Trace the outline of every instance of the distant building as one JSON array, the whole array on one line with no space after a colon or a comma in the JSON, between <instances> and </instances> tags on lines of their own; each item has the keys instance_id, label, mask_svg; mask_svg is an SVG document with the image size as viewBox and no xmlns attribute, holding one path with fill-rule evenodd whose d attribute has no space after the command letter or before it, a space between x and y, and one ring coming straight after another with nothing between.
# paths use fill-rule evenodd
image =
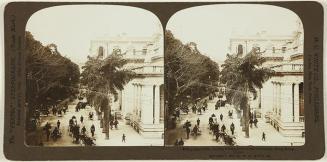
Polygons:
<instances>
[{"instance_id":1,"label":"distant building","mask_svg":"<svg viewBox=\"0 0 327 162\"><path fill-rule=\"evenodd\" d=\"M298 29L292 35L280 36L273 36L264 31L251 36L242 36L238 35L234 36L230 39L230 44L229 49L231 54L236 54L240 57L244 56L253 49L261 53L265 60L263 64L264 67L268 67L272 69L276 72L274 76L265 83L264 83L263 88L258 90L259 94L258 98L251 102L251 111L258 117L266 117L267 119L282 135L290 137L300 137L304 135L304 104L303 81L303 41L304 43L303 34L303 28L300 20L298 20ZM291 141L295 144L304 144L304 140L299 140L297 141Z\"/></svg>"},{"instance_id":2,"label":"distant building","mask_svg":"<svg viewBox=\"0 0 327 162\"><path fill-rule=\"evenodd\" d=\"M106 38L106 37L97 39L91 41L91 45L90 52L93 56L106 57L115 51L122 54L124 58L128 60L128 62L124 68L129 69L137 73L137 77L131 81L125 86L123 91L119 92L118 97L119 98L117 102L112 103L112 112L119 118L124 118L128 119L135 130L147 138L162 138L164 130L163 117L164 119L164 90L163 86L164 82L163 45L163 38L162 34L155 34L149 37L130 37L124 34L118 36Z\"/></svg>"}]
</instances>

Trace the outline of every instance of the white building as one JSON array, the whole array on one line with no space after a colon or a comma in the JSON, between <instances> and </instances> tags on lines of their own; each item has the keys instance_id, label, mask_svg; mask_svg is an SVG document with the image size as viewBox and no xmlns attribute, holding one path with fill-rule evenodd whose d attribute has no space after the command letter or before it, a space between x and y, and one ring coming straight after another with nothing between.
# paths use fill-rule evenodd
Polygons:
<instances>
[{"instance_id":1,"label":"white building","mask_svg":"<svg viewBox=\"0 0 327 162\"><path fill-rule=\"evenodd\" d=\"M137 73L137 77L131 81L125 86L123 91L119 92L119 98L117 102L112 103L112 110L115 115L123 119L127 117L130 119L130 123L135 129L138 132L147 138L162 138L164 127L163 121L164 115L164 90L163 86L164 82L163 59L163 39L162 34L155 34L149 37L130 37L124 34L118 36L106 38L106 37L97 39L91 41L91 46L90 51L93 56L100 56L104 58L111 54L114 51L121 53L128 62L124 68L132 70Z\"/></svg>"},{"instance_id":2,"label":"white building","mask_svg":"<svg viewBox=\"0 0 327 162\"><path fill-rule=\"evenodd\" d=\"M258 90L259 94L258 99L251 102L251 110L255 113L257 117L266 117L269 122L283 135L289 137L301 137L304 133L304 115L303 82L303 28L300 20L298 20L298 29L290 35L282 36L278 36L268 35L268 33L264 31L251 36L242 36L238 35L234 36L230 39L230 45L229 49L231 53L239 55L240 57L251 51L254 48L260 52L265 59L263 66L271 68L276 72L274 76L265 83L264 83L263 88ZM303 144L301 141L297 144Z\"/></svg>"}]
</instances>

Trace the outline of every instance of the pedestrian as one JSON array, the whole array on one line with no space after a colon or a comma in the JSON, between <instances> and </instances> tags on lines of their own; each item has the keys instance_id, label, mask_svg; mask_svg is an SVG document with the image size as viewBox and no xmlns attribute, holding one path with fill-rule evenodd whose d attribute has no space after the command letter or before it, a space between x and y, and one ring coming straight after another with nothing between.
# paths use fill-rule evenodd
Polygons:
<instances>
[{"instance_id":1,"label":"pedestrian","mask_svg":"<svg viewBox=\"0 0 327 162\"><path fill-rule=\"evenodd\" d=\"M198 113L201 115L202 115L202 111L200 106L198 109Z\"/></svg>"},{"instance_id":2,"label":"pedestrian","mask_svg":"<svg viewBox=\"0 0 327 162\"><path fill-rule=\"evenodd\" d=\"M197 109L195 104L193 104L192 108L192 112L195 114Z\"/></svg>"},{"instance_id":3,"label":"pedestrian","mask_svg":"<svg viewBox=\"0 0 327 162\"><path fill-rule=\"evenodd\" d=\"M222 122L223 118L223 115L221 113L220 115L220 119Z\"/></svg>"},{"instance_id":4,"label":"pedestrian","mask_svg":"<svg viewBox=\"0 0 327 162\"><path fill-rule=\"evenodd\" d=\"M180 108L179 110L177 107L176 111L175 115L176 113L176 119L177 117L179 121L180 119Z\"/></svg>"},{"instance_id":5,"label":"pedestrian","mask_svg":"<svg viewBox=\"0 0 327 162\"><path fill-rule=\"evenodd\" d=\"M251 129L253 126L253 120L251 118L249 122L250 124Z\"/></svg>"},{"instance_id":6,"label":"pedestrian","mask_svg":"<svg viewBox=\"0 0 327 162\"><path fill-rule=\"evenodd\" d=\"M35 115L37 120L40 120L40 111L38 110L36 110Z\"/></svg>"},{"instance_id":7,"label":"pedestrian","mask_svg":"<svg viewBox=\"0 0 327 162\"><path fill-rule=\"evenodd\" d=\"M258 128L257 125L258 121L256 117L253 122L254 122L254 126L257 128Z\"/></svg>"},{"instance_id":8,"label":"pedestrian","mask_svg":"<svg viewBox=\"0 0 327 162\"><path fill-rule=\"evenodd\" d=\"M197 125L198 127L200 123L200 119L198 117L197 121Z\"/></svg>"},{"instance_id":9,"label":"pedestrian","mask_svg":"<svg viewBox=\"0 0 327 162\"><path fill-rule=\"evenodd\" d=\"M67 109L66 105L63 110L64 114L66 114Z\"/></svg>"},{"instance_id":10,"label":"pedestrian","mask_svg":"<svg viewBox=\"0 0 327 162\"><path fill-rule=\"evenodd\" d=\"M233 122L230 126L230 129L232 133L233 136L234 134L235 127Z\"/></svg>"},{"instance_id":11,"label":"pedestrian","mask_svg":"<svg viewBox=\"0 0 327 162\"><path fill-rule=\"evenodd\" d=\"M215 110L218 110L219 106L218 108L218 100L217 103L215 105Z\"/></svg>"},{"instance_id":12,"label":"pedestrian","mask_svg":"<svg viewBox=\"0 0 327 162\"><path fill-rule=\"evenodd\" d=\"M89 120L93 120L93 112L89 112Z\"/></svg>"},{"instance_id":13,"label":"pedestrian","mask_svg":"<svg viewBox=\"0 0 327 162\"><path fill-rule=\"evenodd\" d=\"M77 121L76 117L74 118L73 119L73 125L77 125Z\"/></svg>"},{"instance_id":14,"label":"pedestrian","mask_svg":"<svg viewBox=\"0 0 327 162\"><path fill-rule=\"evenodd\" d=\"M81 114L80 121L82 124L83 122L84 117L82 115Z\"/></svg>"},{"instance_id":15,"label":"pedestrian","mask_svg":"<svg viewBox=\"0 0 327 162\"><path fill-rule=\"evenodd\" d=\"M53 106L52 110L54 117L56 114L57 110L55 106Z\"/></svg>"},{"instance_id":16,"label":"pedestrian","mask_svg":"<svg viewBox=\"0 0 327 162\"><path fill-rule=\"evenodd\" d=\"M215 135L217 143L219 140L219 132L216 132Z\"/></svg>"},{"instance_id":17,"label":"pedestrian","mask_svg":"<svg viewBox=\"0 0 327 162\"><path fill-rule=\"evenodd\" d=\"M179 146L183 146L184 144L184 142L182 138L181 138L178 144Z\"/></svg>"},{"instance_id":18,"label":"pedestrian","mask_svg":"<svg viewBox=\"0 0 327 162\"><path fill-rule=\"evenodd\" d=\"M187 139L189 139L190 129L189 127L186 127Z\"/></svg>"},{"instance_id":19,"label":"pedestrian","mask_svg":"<svg viewBox=\"0 0 327 162\"><path fill-rule=\"evenodd\" d=\"M174 146L178 146L179 144L179 142L177 138L174 144Z\"/></svg>"},{"instance_id":20,"label":"pedestrian","mask_svg":"<svg viewBox=\"0 0 327 162\"><path fill-rule=\"evenodd\" d=\"M117 117L114 122L115 129L118 129L118 123L119 123L117 119Z\"/></svg>"},{"instance_id":21,"label":"pedestrian","mask_svg":"<svg viewBox=\"0 0 327 162\"><path fill-rule=\"evenodd\" d=\"M262 136L262 141L265 141L266 139L266 135L263 131Z\"/></svg>"},{"instance_id":22,"label":"pedestrian","mask_svg":"<svg viewBox=\"0 0 327 162\"><path fill-rule=\"evenodd\" d=\"M93 123L90 129L92 136L93 137L94 137L95 127Z\"/></svg>"},{"instance_id":23,"label":"pedestrian","mask_svg":"<svg viewBox=\"0 0 327 162\"><path fill-rule=\"evenodd\" d=\"M74 124L74 123L73 119L70 119L69 122L69 132L72 132L72 128Z\"/></svg>"},{"instance_id":24,"label":"pedestrian","mask_svg":"<svg viewBox=\"0 0 327 162\"><path fill-rule=\"evenodd\" d=\"M51 125L47 122L43 129L47 132L46 133L47 141L49 141L50 134L51 132L50 133Z\"/></svg>"},{"instance_id":25,"label":"pedestrian","mask_svg":"<svg viewBox=\"0 0 327 162\"><path fill-rule=\"evenodd\" d=\"M109 125L110 125L110 129L114 129L113 128L114 123L113 120L110 120Z\"/></svg>"},{"instance_id":26,"label":"pedestrian","mask_svg":"<svg viewBox=\"0 0 327 162\"><path fill-rule=\"evenodd\" d=\"M193 135L197 136L198 134L198 129L197 125L195 125L192 131Z\"/></svg>"},{"instance_id":27,"label":"pedestrian","mask_svg":"<svg viewBox=\"0 0 327 162\"><path fill-rule=\"evenodd\" d=\"M86 131L86 129L84 125L81 130L82 135L85 135Z\"/></svg>"},{"instance_id":28,"label":"pedestrian","mask_svg":"<svg viewBox=\"0 0 327 162\"><path fill-rule=\"evenodd\" d=\"M55 127L52 133L52 137L54 141L58 140L56 139L60 137L59 133L59 129L56 127Z\"/></svg>"},{"instance_id":29,"label":"pedestrian","mask_svg":"<svg viewBox=\"0 0 327 162\"><path fill-rule=\"evenodd\" d=\"M213 118L211 117L209 117L209 124L210 126L213 122Z\"/></svg>"},{"instance_id":30,"label":"pedestrian","mask_svg":"<svg viewBox=\"0 0 327 162\"><path fill-rule=\"evenodd\" d=\"M122 136L122 142L126 143L124 142L126 142L126 137L124 133Z\"/></svg>"},{"instance_id":31,"label":"pedestrian","mask_svg":"<svg viewBox=\"0 0 327 162\"><path fill-rule=\"evenodd\" d=\"M206 99L204 102L204 108L207 109L208 104ZM205 111L205 110L204 109L204 111Z\"/></svg>"},{"instance_id":32,"label":"pedestrian","mask_svg":"<svg viewBox=\"0 0 327 162\"><path fill-rule=\"evenodd\" d=\"M187 119L183 127L186 128L191 126L191 124Z\"/></svg>"},{"instance_id":33,"label":"pedestrian","mask_svg":"<svg viewBox=\"0 0 327 162\"><path fill-rule=\"evenodd\" d=\"M58 130L60 127L60 121L58 119L57 124Z\"/></svg>"},{"instance_id":34,"label":"pedestrian","mask_svg":"<svg viewBox=\"0 0 327 162\"><path fill-rule=\"evenodd\" d=\"M226 128L224 124L223 124L221 128L222 132L225 132Z\"/></svg>"},{"instance_id":35,"label":"pedestrian","mask_svg":"<svg viewBox=\"0 0 327 162\"><path fill-rule=\"evenodd\" d=\"M61 118L62 114L62 110L60 108L58 111L58 116L60 116Z\"/></svg>"},{"instance_id":36,"label":"pedestrian","mask_svg":"<svg viewBox=\"0 0 327 162\"><path fill-rule=\"evenodd\" d=\"M75 134L76 142L79 142L80 134L80 127L81 126L77 125L75 127Z\"/></svg>"}]
</instances>

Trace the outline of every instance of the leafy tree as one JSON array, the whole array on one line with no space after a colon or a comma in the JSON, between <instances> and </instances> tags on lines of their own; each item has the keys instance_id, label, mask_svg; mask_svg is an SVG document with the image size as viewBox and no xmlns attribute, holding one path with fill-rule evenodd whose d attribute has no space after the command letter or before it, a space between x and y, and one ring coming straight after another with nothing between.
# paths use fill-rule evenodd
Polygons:
<instances>
[{"instance_id":1,"label":"leafy tree","mask_svg":"<svg viewBox=\"0 0 327 162\"><path fill-rule=\"evenodd\" d=\"M253 95L253 99L256 99L257 95L257 89L262 88L263 83L269 79L273 74L275 72L268 68L262 67L262 62L263 64L265 58L261 57L261 53L256 52L256 50L253 50L243 57L239 57L236 55L231 55L227 54L227 58L222 65L223 68L221 72L222 74L221 81L226 84L227 89L226 90L226 97L229 102L240 108L243 112L243 126L247 139L249 136L249 125L250 115L249 117L250 112L249 99L250 95Z\"/></svg>"},{"instance_id":2,"label":"leafy tree","mask_svg":"<svg viewBox=\"0 0 327 162\"><path fill-rule=\"evenodd\" d=\"M110 105L111 101L111 96L113 96L116 102L118 95L118 90L123 90L125 84L135 77L135 73L122 67L127 63L127 60L123 59L122 54L113 53L104 59L102 59L99 57L88 57L88 60L83 67L82 66L83 71L81 75L81 80L82 84L87 86L88 90L87 98L89 102L92 102L96 109L99 114L103 114L103 120L101 117L101 122L103 126L103 130L106 134L106 139L109 139L109 122L111 118L111 109Z\"/></svg>"},{"instance_id":3,"label":"leafy tree","mask_svg":"<svg viewBox=\"0 0 327 162\"><path fill-rule=\"evenodd\" d=\"M73 96L78 92L79 74L79 67L69 59L61 55L57 49L57 47L54 43L47 46L42 45L39 41L35 40L32 34L28 30L25 34L25 40L26 44L25 48L26 56L26 93L27 115L27 121L34 113L35 109L48 109L50 106L60 104L67 104L67 100Z\"/></svg>"},{"instance_id":4,"label":"leafy tree","mask_svg":"<svg viewBox=\"0 0 327 162\"><path fill-rule=\"evenodd\" d=\"M165 71L166 83L165 85L168 93L166 95L169 101L169 108L175 107L181 101L187 100L187 95L191 99L202 98L215 91L214 83L218 81L219 73L219 67L217 63L213 61L208 57L200 53L200 52L196 47L196 43L183 44L180 40L176 39L170 31L166 31L165 36ZM171 109L167 111L170 112Z\"/></svg>"}]
</instances>

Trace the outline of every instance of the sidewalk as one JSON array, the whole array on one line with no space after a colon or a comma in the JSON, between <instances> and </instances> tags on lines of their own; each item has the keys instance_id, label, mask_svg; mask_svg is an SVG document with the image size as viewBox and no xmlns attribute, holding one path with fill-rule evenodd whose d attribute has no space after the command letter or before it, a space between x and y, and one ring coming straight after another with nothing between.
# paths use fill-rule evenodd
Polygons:
<instances>
[{"instance_id":1,"label":"sidewalk","mask_svg":"<svg viewBox=\"0 0 327 162\"><path fill-rule=\"evenodd\" d=\"M79 144L73 143L73 138L69 134L68 130L69 124L69 120L74 116L75 116L80 126L80 130L85 125L87 135L91 137L90 128L93 123L95 127L95 140L96 146L152 146L163 146L163 139L148 139L144 138L141 134L137 133L130 125L125 124L124 120L119 120L118 129L113 128L113 129L109 131L109 139L105 139L105 133L102 133L102 128L100 128L100 119L99 121L94 109L90 107L83 109L82 108L79 112L75 112L75 107L78 101L75 101L68 106L68 111L62 117L54 116L51 113L48 117L43 115L41 118L41 123L36 132L30 134L28 138L35 144L32 145L37 145L42 140L44 146L82 146ZM46 136L42 130L42 129L47 122L51 123L52 129L55 127L58 120L61 122L60 129L62 133L62 137L55 141L53 141L50 137L50 141L46 141ZM94 112L94 119L90 120L88 117L89 112ZM126 138L126 143L122 142L122 135L125 134ZM80 122L80 118L82 115L84 119L83 123Z\"/></svg>"},{"instance_id":2,"label":"sidewalk","mask_svg":"<svg viewBox=\"0 0 327 162\"><path fill-rule=\"evenodd\" d=\"M275 129L269 123L265 123L265 121L263 118L259 119L258 117L258 128L253 127L248 129L250 129L249 133L250 137L248 138L245 137L245 132L241 131L240 120L237 116L235 108L231 105L227 105L216 110L215 109L215 104L218 98L213 99L208 101L208 109L200 115L189 112L189 114L181 114L181 119L177 123L176 129L171 129L165 132L166 138L166 145L172 146L177 139L183 138L184 142L184 146L224 146L224 143L215 141L215 137L210 133L208 124L208 120L211 115L215 114L218 119L218 122L220 127L225 123L227 133L231 135L230 128L231 123L234 123L235 127L235 138L236 145L241 146L290 146L292 141L303 141L304 143L304 138L298 138L298 139L286 137L283 136ZM186 131L182 127L186 120L190 121L192 125L191 128L192 129L196 123L196 121L199 117L200 121L200 130L202 131L201 135L195 137L190 135L190 139L186 139ZM228 118L228 111L231 110L234 112L232 118ZM266 136L266 141L262 141L262 133L265 132ZM220 121L219 116L221 113L223 116L223 121Z\"/></svg>"}]
</instances>

